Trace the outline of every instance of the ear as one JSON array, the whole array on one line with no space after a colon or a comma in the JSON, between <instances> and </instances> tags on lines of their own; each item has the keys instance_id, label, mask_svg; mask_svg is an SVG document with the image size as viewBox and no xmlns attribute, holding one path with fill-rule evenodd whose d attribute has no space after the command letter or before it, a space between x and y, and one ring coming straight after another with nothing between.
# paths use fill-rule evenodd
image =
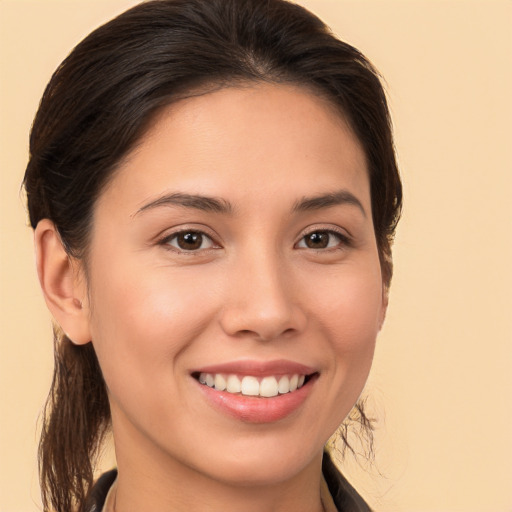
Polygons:
<instances>
[{"instance_id":1,"label":"ear","mask_svg":"<svg viewBox=\"0 0 512 512\"><path fill-rule=\"evenodd\" d=\"M35 230L35 250L37 271L40 283L47 306L56 321L70 340L77 345L85 344L91 341L89 323L89 308L87 302L87 290L80 264L69 256L65 250L59 234L54 224L49 219L43 219L38 224Z\"/></svg>"}]
</instances>

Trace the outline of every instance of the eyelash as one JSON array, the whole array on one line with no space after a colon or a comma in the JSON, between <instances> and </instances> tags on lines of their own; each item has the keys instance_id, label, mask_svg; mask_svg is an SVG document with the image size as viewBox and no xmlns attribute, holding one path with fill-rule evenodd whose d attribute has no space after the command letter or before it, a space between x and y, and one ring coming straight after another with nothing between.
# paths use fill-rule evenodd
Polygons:
<instances>
[{"instance_id":1,"label":"eyelash","mask_svg":"<svg viewBox=\"0 0 512 512\"><path fill-rule=\"evenodd\" d=\"M220 245L215 242L211 236L200 230L190 229L175 232L161 239L158 244L164 246L168 249L183 254L193 255L208 250L220 248ZM303 235L299 241L294 246L295 248L312 250L316 252L321 252L341 250L352 245L352 241L350 237L343 233L333 229L314 229ZM338 238L338 243L330 247L315 248L306 246L306 238L314 235L329 235L328 245L333 237ZM172 241L177 240L181 236L187 235L195 235L201 237L201 242L200 246L194 249L184 249L172 244ZM210 246L205 248L201 247L205 241L205 239L209 241ZM304 242L304 246L299 245Z\"/></svg>"}]
</instances>

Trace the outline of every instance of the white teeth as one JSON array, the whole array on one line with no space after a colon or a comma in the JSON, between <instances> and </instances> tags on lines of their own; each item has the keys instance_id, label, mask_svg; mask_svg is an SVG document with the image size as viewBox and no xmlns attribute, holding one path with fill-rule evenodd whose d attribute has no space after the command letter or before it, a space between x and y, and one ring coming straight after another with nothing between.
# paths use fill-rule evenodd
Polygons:
<instances>
[{"instance_id":1,"label":"white teeth","mask_svg":"<svg viewBox=\"0 0 512 512\"><path fill-rule=\"evenodd\" d=\"M242 380L241 387L241 391L243 395L251 396L255 396L259 395L260 390L259 389L260 385L256 377L249 376L245 376Z\"/></svg>"},{"instance_id":2,"label":"white teeth","mask_svg":"<svg viewBox=\"0 0 512 512\"><path fill-rule=\"evenodd\" d=\"M216 390L222 391L226 389L226 381L222 374L216 374L214 380L214 385Z\"/></svg>"},{"instance_id":3,"label":"white teeth","mask_svg":"<svg viewBox=\"0 0 512 512\"><path fill-rule=\"evenodd\" d=\"M264 397L272 397L278 395L278 386L277 381L275 377L271 376L272 377L264 377L261 382L259 386L259 394Z\"/></svg>"},{"instance_id":4,"label":"white teeth","mask_svg":"<svg viewBox=\"0 0 512 512\"><path fill-rule=\"evenodd\" d=\"M300 375L296 374L287 376L287 375L279 377L271 376L262 377L260 381L256 376L244 376L241 380L237 375L213 374L201 372L198 379L200 383L206 385L219 391L226 391L233 394L241 393L246 396L259 396L268 398L287 393L292 392L303 386L305 381L305 375Z\"/></svg>"},{"instance_id":5,"label":"white teeth","mask_svg":"<svg viewBox=\"0 0 512 512\"><path fill-rule=\"evenodd\" d=\"M229 375L227 379L227 389L226 387L227 392L232 393L240 393L241 391L241 383L239 378L235 375Z\"/></svg>"},{"instance_id":6,"label":"white teeth","mask_svg":"<svg viewBox=\"0 0 512 512\"><path fill-rule=\"evenodd\" d=\"M290 382L288 377L287 376L283 376L279 381L278 386L278 391L280 394L284 394L290 392Z\"/></svg>"}]
</instances>

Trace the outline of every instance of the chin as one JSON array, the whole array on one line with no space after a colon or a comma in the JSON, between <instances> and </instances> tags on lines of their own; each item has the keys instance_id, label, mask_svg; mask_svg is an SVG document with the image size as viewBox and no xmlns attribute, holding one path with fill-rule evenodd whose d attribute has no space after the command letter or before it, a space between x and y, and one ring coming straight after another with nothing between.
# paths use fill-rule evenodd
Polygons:
<instances>
[{"instance_id":1,"label":"chin","mask_svg":"<svg viewBox=\"0 0 512 512\"><path fill-rule=\"evenodd\" d=\"M263 487L291 479L312 464L320 463L324 445L320 443L317 447L304 448L304 443L287 443L277 439L272 442L262 442L261 438L256 437L252 440L248 440L243 443L238 443L230 441L225 444L217 444L218 448L214 451L210 451L201 460L202 472L212 476L217 480L230 485ZM216 469L212 475L212 468Z\"/></svg>"}]
</instances>

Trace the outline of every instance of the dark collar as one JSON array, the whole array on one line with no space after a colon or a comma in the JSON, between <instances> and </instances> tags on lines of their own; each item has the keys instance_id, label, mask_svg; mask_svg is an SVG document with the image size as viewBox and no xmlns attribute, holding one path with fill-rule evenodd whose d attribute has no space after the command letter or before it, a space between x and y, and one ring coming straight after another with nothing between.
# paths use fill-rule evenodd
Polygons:
<instances>
[{"instance_id":1,"label":"dark collar","mask_svg":"<svg viewBox=\"0 0 512 512\"><path fill-rule=\"evenodd\" d=\"M117 469L113 469L103 474L94 485L89 496L85 510L88 512L101 512L105 502L106 497L110 488L114 482L117 476Z\"/></svg>"},{"instance_id":2,"label":"dark collar","mask_svg":"<svg viewBox=\"0 0 512 512\"><path fill-rule=\"evenodd\" d=\"M339 512L371 512L370 508L362 498L347 480L339 471L334 464L329 454L324 452L322 463L322 471L333 500Z\"/></svg>"}]
</instances>

